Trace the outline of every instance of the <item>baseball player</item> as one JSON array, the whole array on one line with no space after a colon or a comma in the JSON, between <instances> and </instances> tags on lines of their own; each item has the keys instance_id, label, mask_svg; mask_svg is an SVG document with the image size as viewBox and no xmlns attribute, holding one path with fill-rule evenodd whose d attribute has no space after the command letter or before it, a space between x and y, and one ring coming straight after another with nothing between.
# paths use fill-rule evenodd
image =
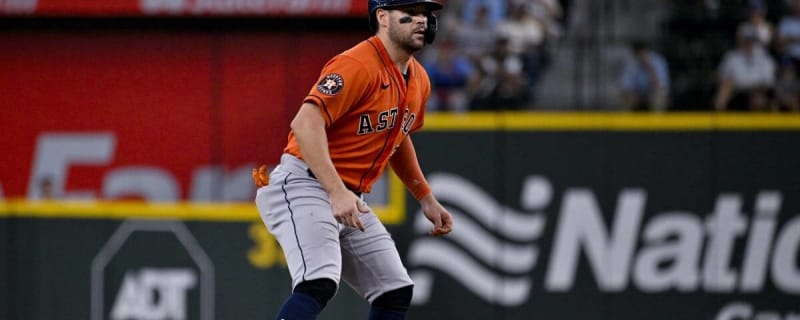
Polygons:
<instances>
[{"instance_id":1,"label":"baseball player","mask_svg":"<svg viewBox=\"0 0 800 320\"><path fill-rule=\"evenodd\" d=\"M420 204L425 215L433 224L430 234L438 237L452 230L452 215L436 200L420 169L410 134L422 127L426 103L431 90L428 75L413 54L434 40L436 33L436 18L433 13L443 6L434 0L368 0L369 22L375 35L334 57L324 66L318 81L311 89L292 122L287 144L278 166L267 176L265 167L254 169L253 178L259 188L255 200L263 222L279 242L284 252L292 279L293 291L281 308L276 319L315 319L336 292L342 279L371 304L369 319L404 319L412 297L413 283L404 267L390 234L363 200L362 194L369 191L388 163Z\"/></svg>"}]
</instances>

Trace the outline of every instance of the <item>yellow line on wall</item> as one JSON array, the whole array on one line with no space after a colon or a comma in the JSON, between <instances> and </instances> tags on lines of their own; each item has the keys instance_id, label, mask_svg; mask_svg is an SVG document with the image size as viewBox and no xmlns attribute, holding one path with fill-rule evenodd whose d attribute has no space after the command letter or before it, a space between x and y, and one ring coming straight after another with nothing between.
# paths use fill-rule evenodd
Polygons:
<instances>
[{"instance_id":1,"label":"yellow line on wall","mask_svg":"<svg viewBox=\"0 0 800 320\"><path fill-rule=\"evenodd\" d=\"M12 199L10 200L0 200L0 219L17 217L23 218L64 219L108 219L112 220L135 219L151 219L162 220L171 219L191 221L226 222L251 222L260 221L259 213L255 205L251 203L212 203L190 202L153 202L131 201L30 201L22 199ZM386 225L394 225L403 223L405 219L405 202L404 188L392 193L392 204L385 206L372 206L373 211Z\"/></svg>"},{"instance_id":2,"label":"yellow line on wall","mask_svg":"<svg viewBox=\"0 0 800 320\"><path fill-rule=\"evenodd\" d=\"M425 116L424 129L428 131L484 131L499 130L522 131L670 131L753 130L800 130L800 115L785 113L658 113L592 112L472 112L470 113L430 113Z\"/></svg>"},{"instance_id":3,"label":"yellow line on wall","mask_svg":"<svg viewBox=\"0 0 800 320\"><path fill-rule=\"evenodd\" d=\"M255 205L247 203L202 203L182 202L178 203L166 202L116 201L29 201L18 199L0 201L0 217L62 218L67 219L128 219L132 218L153 219L170 219L233 222L248 222L260 219Z\"/></svg>"}]
</instances>

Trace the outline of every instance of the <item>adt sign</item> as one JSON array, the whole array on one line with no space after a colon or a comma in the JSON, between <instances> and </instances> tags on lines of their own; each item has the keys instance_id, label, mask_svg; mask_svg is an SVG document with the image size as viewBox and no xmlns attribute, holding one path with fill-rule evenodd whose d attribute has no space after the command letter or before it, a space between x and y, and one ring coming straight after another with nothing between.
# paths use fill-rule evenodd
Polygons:
<instances>
[{"instance_id":1,"label":"adt sign","mask_svg":"<svg viewBox=\"0 0 800 320\"><path fill-rule=\"evenodd\" d=\"M129 220L122 223L93 260L91 270L91 320L175 320L194 319L209 320L214 318L214 279L213 264L184 224L179 221Z\"/></svg>"}]
</instances>

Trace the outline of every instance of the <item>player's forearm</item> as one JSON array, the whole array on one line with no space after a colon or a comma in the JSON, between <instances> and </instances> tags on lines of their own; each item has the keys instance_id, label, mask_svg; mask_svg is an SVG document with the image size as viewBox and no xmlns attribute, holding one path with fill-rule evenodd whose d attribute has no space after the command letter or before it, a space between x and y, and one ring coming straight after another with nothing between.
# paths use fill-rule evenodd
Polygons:
<instances>
[{"instance_id":1,"label":"player's forearm","mask_svg":"<svg viewBox=\"0 0 800 320\"><path fill-rule=\"evenodd\" d=\"M431 194L431 190L423 174L418 161L415 150L411 141L410 137L406 137L404 141L398 148L390 160L390 164L395 173L403 182L416 199L419 200Z\"/></svg>"},{"instance_id":2,"label":"player's forearm","mask_svg":"<svg viewBox=\"0 0 800 320\"><path fill-rule=\"evenodd\" d=\"M320 116L318 108L311 104L304 104L291 124L291 128L294 134L303 159L313 172L315 176L326 190L329 194L338 189L346 189L334 166L329 154L327 138L324 119Z\"/></svg>"},{"instance_id":3,"label":"player's forearm","mask_svg":"<svg viewBox=\"0 0 800 320\"><path fill-rule=\"evenodd\" d=\"M429 193L425 196L419 199L418 200L418 201L423 209L423 210L427 210L432 207L439 204L437 199L435 197L432 192L430 193Z\"/></svg>"}]
</instances>

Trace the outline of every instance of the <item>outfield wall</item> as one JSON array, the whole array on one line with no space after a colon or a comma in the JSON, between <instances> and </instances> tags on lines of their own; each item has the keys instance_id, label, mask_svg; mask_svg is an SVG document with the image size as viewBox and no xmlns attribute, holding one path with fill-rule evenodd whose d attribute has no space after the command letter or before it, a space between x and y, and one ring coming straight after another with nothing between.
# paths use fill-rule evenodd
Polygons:
<instances>
[{"instance_id":1,"label":"outfield wall","mask_svg":"<svg viewBox=\"0 0 800 320\"><path fill-rule=\"evenodd\" d=\"M42 181L49 180L54 194L59 198L82 199L142 199L154 201L247 201L254 190L249 183L250 169L260 164L275 165L286 142L289 122L316 80L322 67L329 58L362 40L364 33L331 29L320 39L318 32L297 30L250 31L164 30L143 24L108 29L0 32L0 45L14 50L0 50L0 97L0 127L4 128L0 146L0 197L40 198Z\"/></svg>"},{"instance_id":2,"label":"outfield wall","mask_svg":"<svg viewBox=\"0 0 800 320\"><path fill-rule=\"evenodd\" d=\"M382 214L417 285L409 319L798 319L800 289L800 150L800 120L797 116L736 114L555 114L489 113L462 115L427 115L426 129L413 137L432 189L455 216L455 232L438 240L424 235L427 225L413 200L404 194L380 197ZM288 275L276 244L259 222L256 210L250 203L150 202L70 202L24 201L8 199L0 204L0 314L0 319L269 319L289 289ZM365 318L367 306L344 287L322 319ZM397 194L398 184L389 182L383 192Z\"/></svg>"}]
</instances>

